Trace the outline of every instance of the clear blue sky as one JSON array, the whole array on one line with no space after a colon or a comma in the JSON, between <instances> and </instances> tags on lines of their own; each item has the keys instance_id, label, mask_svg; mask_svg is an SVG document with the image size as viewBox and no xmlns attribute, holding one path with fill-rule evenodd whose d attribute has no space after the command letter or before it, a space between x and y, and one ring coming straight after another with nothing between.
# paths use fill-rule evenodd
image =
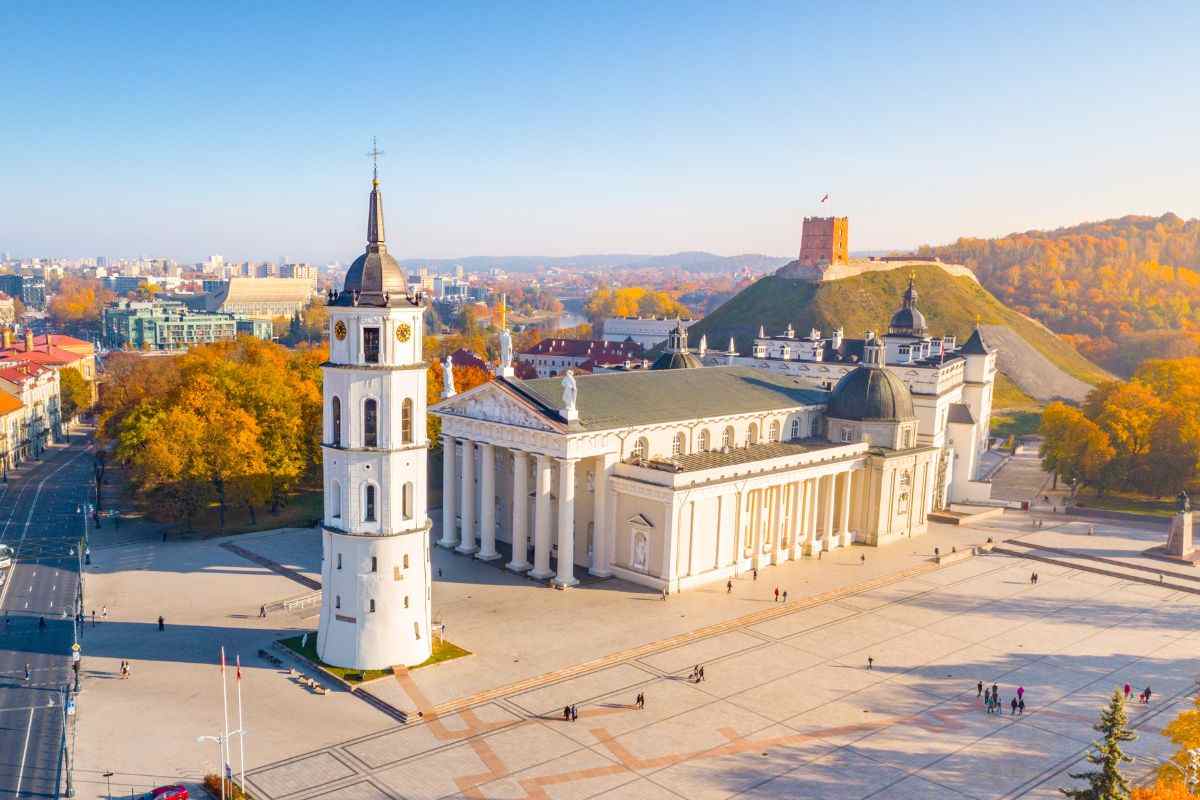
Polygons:
<instances>
[{"instance_id":1,"label":"clear blue sky","mask_svg":"<svg viewBox=\"0 0 1200 800\"><path fill-rule=\"evenodd\" d=\"M400 257L704 250L788 254L798 250L800 217L823 210L851 216L851 249L898 247L1137 213L1200 216L1200 7L1197 3L1121 4L868 3L277 3L28 3L9 0L0 10L0 250L27 255L168 255L192 261L208 256L350 260L363 245L372 135L386 152L381 165L391 249Z\"/></svg>"}]
</instances>

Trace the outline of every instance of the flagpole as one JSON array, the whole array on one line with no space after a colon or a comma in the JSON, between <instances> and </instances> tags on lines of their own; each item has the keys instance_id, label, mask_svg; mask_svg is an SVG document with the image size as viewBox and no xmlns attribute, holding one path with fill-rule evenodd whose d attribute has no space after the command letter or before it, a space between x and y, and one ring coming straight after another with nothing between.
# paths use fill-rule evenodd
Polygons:
<instances>
[{"instance_id":1,"label":"flagpole","mask_svg":"<svg viewBox=\"0 0 1200 800\"><path fill-rule=\"evenodd\" d=\"M242 696L241 684L242 678L240 668L240 654L235 656L237 665L236 670L237 701L238 709L238 729L240 754L239 758L240 774L240 783L243 794L245 793L245 778L244 767L245 763L244 754L244 742L245 730L243 717Z\"/></svg>"},{"instance_id":2,"label":"flagpole","mask_svg":"<svg viewBox=\"0 0 1200 800\"><path fill-rule=\"evenodd\" d=\"M223 761L220 766L221 774L221 784L222 800L224 800L225 794L226 769L229 759L229 752L228 741L229 737L228 708L225 657L224 647L220 646L220 652L224 721L223 751L222 753Z\"/></svg>"}]
</instances>

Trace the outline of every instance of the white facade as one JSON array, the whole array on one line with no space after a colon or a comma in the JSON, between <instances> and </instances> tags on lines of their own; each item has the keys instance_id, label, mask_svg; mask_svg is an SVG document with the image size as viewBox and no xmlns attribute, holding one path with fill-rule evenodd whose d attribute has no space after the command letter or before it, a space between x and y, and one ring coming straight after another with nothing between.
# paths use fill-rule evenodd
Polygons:
<instances>
[{"instance_id":1,"label":"white facade","mask_svg":"<svg viewBox=\"0 0 1200 800\"><path fill-rule=\"evenodd\" d=\"M691 326L697 320L682 320L674 318L611 317L603 321L603 339L614 342L621 342L631 338L644 349L648 350L666 341L669 335L681 321L685 328Z\"/></svg>"},{"instance_id":2,"label":"white facade","mask_svg":"<svg viewBox=\"0 0 1200 800\"><path fill-rule=\"evenodd\" d=\"M330 358L323 368L323 432L324 514L322 560L322 602L317 643L318 658L330 665L359 669L379 669L420 664L431 656L431 570L427 500L426 367L422 359L422 298L407 294L399 268L383 247L382 200L375 185L366 256L355 262L357 284L343 291L330 306Z\"/></svg>"}]
</instances>

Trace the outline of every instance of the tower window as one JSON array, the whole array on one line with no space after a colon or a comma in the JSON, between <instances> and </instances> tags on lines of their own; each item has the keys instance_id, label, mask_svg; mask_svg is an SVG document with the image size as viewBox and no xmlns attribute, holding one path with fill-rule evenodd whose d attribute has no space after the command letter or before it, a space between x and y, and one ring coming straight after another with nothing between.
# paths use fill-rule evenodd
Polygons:
<instances>
[{"instance_id":1,"label":"tower window","mask_svg":"<svg viewBox=\"0 0 1200 800\"><path fill-rule=\"evenodd\" d=\"M363 351L365 363L373 364L379 363L380 357L380 331L378 327L368 327L362 329L363 335Z\"/></svg>"},{"instance_id":2,"label":"tower window","mask_svg":"<svg viewBox=\"0 0 1200 800\"><path fill-rule=\"evenodd\" d=\"M376 491L374 485L368 484L365 489L365 493L364 514L363 518L365 522L376 522Z\"/></svg>"},{"instance_id":3,"label":"tower window","mask_svg":"<svg viewBox=\"0 0 1200 800\"><path fill-rule=\"evenodd\" d=\"M364 403L363 434L363 447L378 447L378 420L377 401L373 399L367 399Z\"/></svg>"},{"instance_id":4,"label":"tower window","mask_svg":"<svg viewBox=\"0 0 1200 800\"><path fill-rule=\"evenodd\" d=\"M403 487L402 494L402 511L404 520L411 520L413 516L413 496L414 494L412 482L406 482Z\"/></svg>"},{"instance_id":5,"label":"tower window","mask_svg":"<svg viewBox=\"0 0 1200 800\"><path fill-rule=\"evenodd\" d=\"M377 557L373 556L371 558L371 572L377 572Z\"/></svg>"},{"instance_id":6,"label":"tower window","mask_svg":"<svg viewBox=\"0 0 1200 800\"><path fill-rule=\"evenodd\" d=\"M403 558L403 567L408 570L409 567L409 555L404 553Z\"/></svg>"},{"instance_id":7,"label":"tower window","mask_svg":"<svg viewBox=\"0 0 1200 800\"><path fill-rule=\"evenodd\" d=\"M411 444L413 440L413 402L411 398L405 398L402 403L401 432L402 443Z\"/></svg>"},{"instance_id":8,"label":"tower window","mask_svg":"<svg viewBox=\"0 0 1200 800\"><path fill-rule=\"evenodd\" d=\"M337 564L337 569L340 570L342 569L342 554L338 553L336 558Z\"/></svg>"},{"instance_id":9,"label":"tower window","mask_svg":"<svg viewBox=\"0 0 1200 800\"><path fill-rule=\"evenodd\" d=\"M342 446L342 438L341 433L342 429L341 410L341 402L339 397L333 396L331 403L331 416L332 438L333 444L337 446Z\"/></svg>"},{"instance_id":10,"label":"tower window","mask_svg":"<svg viewBox=\"0 0 1200 800\"><path fill-rule=\"evenodd\" d=\"M370 613L374 613L376 609L375 605L375 601L376 600L372 599L369 602L369 611Z\"/></svg>"},{"instance_id":11,"label":"tower window","mask_svg":"<svg viewBox=\"0 0 1200 800\"><path fill-rule=\"evenodd\" d=\"M335 609L341 609L340 595L336 595L335 598Z\"/></svg>"},{"instance_id":12,"label":"tower window","mask_svg":"<svg viewBox=\"0 0 1200 800\"><path fill-rule=\"evenodd\" d=\"M407 596L404 596L404 608L408 609L410 604L409 601L409 596L405 595Z\"/></svg>"},{"instance_id":13,"label":"tower window","mask_svg":"<svg viewBox=\"0 0 1200 800\"><path fill-rule=\"evenodd\" d=\"M420 632L419 622L414 622L414 634L416 639L419 640L421 639Z\"/></svg>"}]
</instances>

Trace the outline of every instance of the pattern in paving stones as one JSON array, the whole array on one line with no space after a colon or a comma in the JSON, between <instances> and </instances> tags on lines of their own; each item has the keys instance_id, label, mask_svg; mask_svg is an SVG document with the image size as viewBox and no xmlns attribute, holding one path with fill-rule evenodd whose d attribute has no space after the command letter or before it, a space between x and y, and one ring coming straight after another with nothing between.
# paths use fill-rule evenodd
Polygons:
<instances>
[{"instance_id":1,"label":"pattern in paving stones","mask_svg":"<svg viewBox=\"0 0 1200 800\"><path fill-rule=\"evenodd\" d=\"M779 797L922 800L1055 796L1086 750L1100 705L1123 682L1155 686L1155 704L1130 706L1131 721L1143 734L1128 750L1138 756L1133 776L1145 774L1172 750L1157 730L1190 702L1200 670L1195 596L1001 555L992 555L733 631L562 680L456 714L374 734L253 771L253 785L266 800L413 798L686 798L690 800ZM975 682L997 683L1006 701L1023 685L1028 709L1023 716L984 714ZM706 682L693 684L685 676L695 662L706 665ZM427 702L402 674L396 679L418 707ZM555 711L578 702L579 721L561 721ZM631 706L637 690L646 693L646 710ZM1027 579L1034 568L1041 576L1036 587Z\"/></svg>"}]
</instances>

